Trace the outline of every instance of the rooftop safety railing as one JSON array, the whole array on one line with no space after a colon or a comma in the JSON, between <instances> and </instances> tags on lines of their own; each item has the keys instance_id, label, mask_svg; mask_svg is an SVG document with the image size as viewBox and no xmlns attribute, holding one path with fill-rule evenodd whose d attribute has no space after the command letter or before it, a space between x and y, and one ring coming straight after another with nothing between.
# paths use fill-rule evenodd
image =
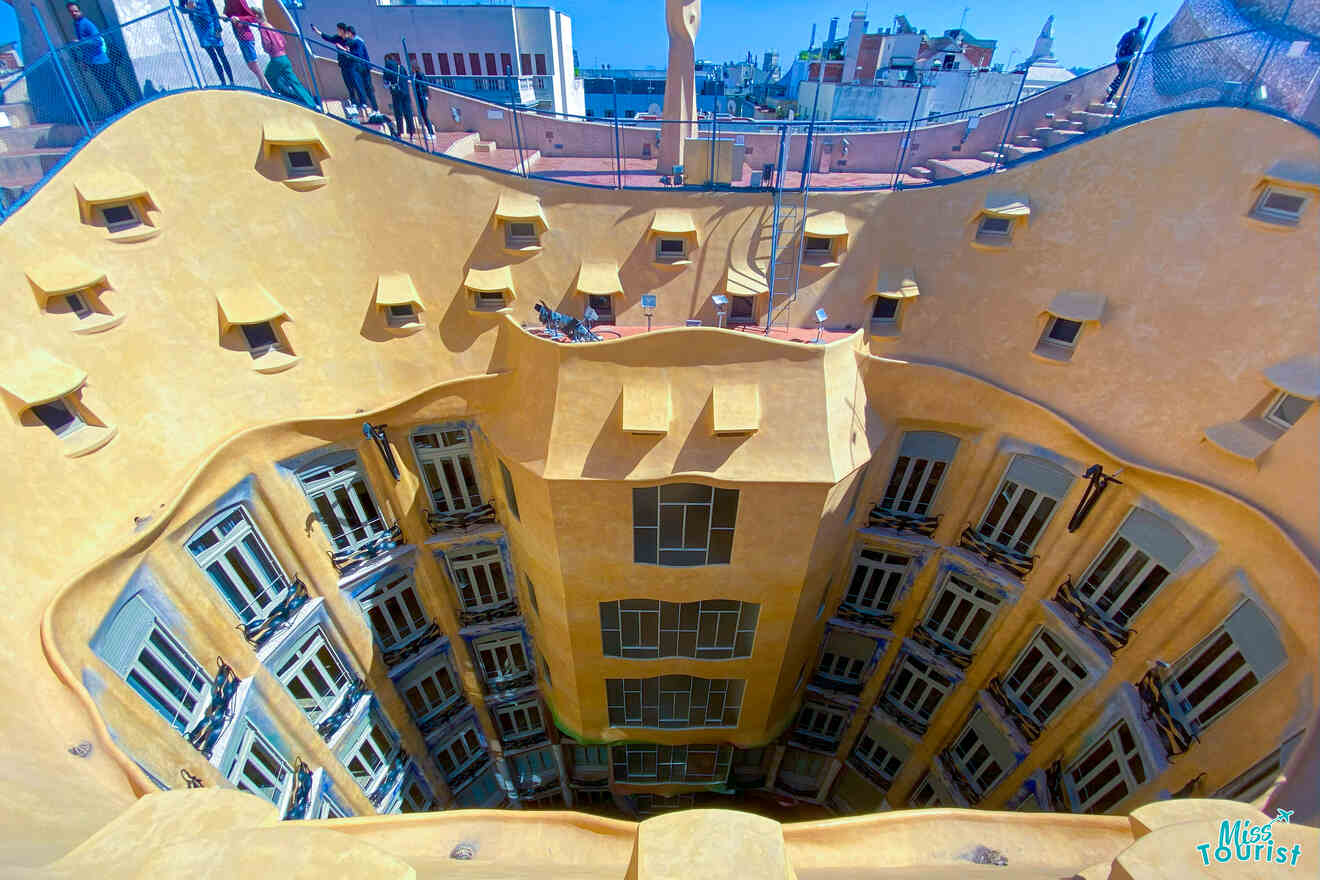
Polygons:
<instances>
[{"instance_id":1,"label":"rooftop safety railing","mask_svg":"<svg viewBox=\"0 0 1320 880\"><path fill-rule=\"evenodd\" d=\"M918 76L881 77L875 87L903 98L892 103L907 111L882 118L838 119L833 98L802 105L807 118L789 120L710 115L693 120L622 118L615 105L579 116L553 110L558 72L516 75L512 68L426 73L406 45L369 47L387 62L383 65L340 52L310 28L288 30L212 15L191 0L175 2L76 42L56 46L49 23L35 13L50 49L16 73L0 78L0 222L15 211L91 136L141 104L179 91L241 89L291 101L414 149L520 176L609 189L873 190L919 187L990 174L1149 117L1191 107L1244 106L1291 119L1320 134L1320 41L1299 22L1220 21L1235 32L1179 41L1179 34L1203 32L1178 23L1149 38L1106 102L1117 68L1113 63L1039 90L1024 71L920 71ZM932 79L956 74L979 80L971 93L996 95L989 103L943 109ZM683 140L682 161L661 166L661 145L674 136ZM711 96L715 109L750 106L745 97ZM421 59L431 71L440 55L422 52Z\"/></svg>"}]
</instances>

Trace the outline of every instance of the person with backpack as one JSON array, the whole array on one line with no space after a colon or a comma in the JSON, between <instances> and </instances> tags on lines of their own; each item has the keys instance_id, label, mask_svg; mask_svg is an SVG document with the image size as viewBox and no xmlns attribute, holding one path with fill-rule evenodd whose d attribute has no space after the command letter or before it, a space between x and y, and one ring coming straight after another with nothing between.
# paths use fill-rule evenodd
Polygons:
<instances>
[{"instance_id":1,"label":"person with backpack","mask_svg":"<svg viewBox=\"0 0 1320 880\"><path fill-rule=\"evenodd\" d=\"M1106 102L1111 102L1119 89L1125 77L1131 63L1142 47L1147 18L1143 16L1139 20L1136 27L1124 33L1117 44L1115 64L1118 72L1109 87Z\"/></svg>"},{"instance_id":2,"label":"person with backpack","mask_svg":"<svg viewBox=\"0 0 1320 880\"><path fill-rule=\"evenodd\" d=\"M348 25L341 21L336 24L336 34L328 34L311 25L311 29L323 41L336 47L336 58L346 90L348 104L356 108L360 115L365 112L366 101L359 91L359 81L356 70L356 61L352 53L348 50L349 40Z\"/></svg>"},{"instance_id":3,"label":"person with backpack","mask_svg":"<svg viewBox=\"0 0 1320 880\"><path fill-rule=\"evenodd\" d=\"M195 32L198 43L211 59L221 85L235 85L234 78L223 46L220 19L214 0L178 0L180 8L188 15Z\"/></svg>"},{"instance_id":4,"label":"person with backpack","mask_svg":"<svg viewBox=\"0 0 1320 880\"><path fill-rule=\"evenodd\" d=\"M418 111L418 115L425 129L426 137L434 137L434 127L428 116L430 79L420 71L416 63L412 64L412 74L413 84Z\"/></svg>"},{"instance_id":5,"label":"person with backpack","mask_svg":"<svg viewBox=\"0 0 1320 880\"><path fill-rule=\"evenodd\" d=\"M369 105L373 115L379 114L379 110L377 105L371 73L370 58L365 42L357 36L355 26L347 25L345 29L347 36L346 47L354 58L354 67L358 82L358 88L364 100L365 104Z\"/></svg>"},{"instance_id":6,"label":"person with backpack","mask_svg":"<svg viewBox=\"0 0 1320 880\"><path fill-rule=\"evenodd\" d=\"M413 119L410 95L410 77L401 64L398 56L392 53L386 56L385 65L384 81L390 93L397 132L401 135L406 127L410 139L415 136L415 128Z\"/></svg>"}]
</instances>

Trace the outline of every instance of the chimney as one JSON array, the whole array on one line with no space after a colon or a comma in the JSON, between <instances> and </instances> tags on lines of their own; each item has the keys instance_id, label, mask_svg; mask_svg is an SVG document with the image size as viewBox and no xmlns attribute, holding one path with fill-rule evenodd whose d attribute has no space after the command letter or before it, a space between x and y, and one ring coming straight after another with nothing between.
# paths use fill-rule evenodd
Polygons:
<instances>
[{"instance_id":1,"label":"chimney","mask_svg":"<svg viewBox=\"0 0 1320 880\"><path fill-rule=\"evenodd\" d=\"M831 18L829 26L828 35L826 45L832 44L836 40L837 29L839 21L838 16Z\"/></svg>"}]
</instances>

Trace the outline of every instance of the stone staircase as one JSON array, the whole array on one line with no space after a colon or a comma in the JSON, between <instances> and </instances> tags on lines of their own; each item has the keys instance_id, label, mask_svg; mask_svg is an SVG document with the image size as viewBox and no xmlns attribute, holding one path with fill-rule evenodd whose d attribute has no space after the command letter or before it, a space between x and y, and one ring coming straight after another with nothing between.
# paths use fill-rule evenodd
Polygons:
<instances>
[{"instance_id":1,"label":"stone staircase","mask_svg":"<svg viewBox=\"0 0 1320 880\"><path fill-rule=\"evenodd\" d=\"M1041 124L1033 129L1031 135L1017 135L1001 152L997 150L982 150L975 159L966 157L945 157L928 159L921 165L909 168L907 174L920 179L935 181L951 179L973 174L1006 164L1063 144L1083 134L1105 126L1113 119L1117 107L1112 103L1091 102L1085 109L1073 110L1061 117L1053 113L1045 114Z\"/></svg>"},{"instance_id":2,"label":"stone staircase","mask_svg":"<svg viewBox=\"0 0 1320 880\"><path fill-rule=\"evenodd\" d=\"M70 148L78 143L84 132L78 125L33 122L30 105L26 103L0 103L0 200L7 204L42 178L44 174L56 166Z\"/></svg>"}]
</instances>

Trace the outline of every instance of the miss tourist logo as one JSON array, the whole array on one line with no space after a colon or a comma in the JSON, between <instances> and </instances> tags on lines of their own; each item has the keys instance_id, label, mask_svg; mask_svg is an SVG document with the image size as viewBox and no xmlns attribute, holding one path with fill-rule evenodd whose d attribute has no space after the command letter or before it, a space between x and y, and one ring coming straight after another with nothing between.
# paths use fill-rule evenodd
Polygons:
<instances>
[{"instance_id":1,"label":"miss tourist logo","mask_svg":"<svg viewBox=\"0 0 1320 880\"><path fill-rule=\"evenodd\" d=\"M1257 827L1249 820L1221 821L1218 844L1207 843L1195 846L1202 859L1203 866L1208 866L1212 860L1217 863L1238 862L1271 862L1294 867L1298 865L1302 850L1298 843L1291 847L1281 846L1276 847L1272 838L1272 825L1276 822L1290 823L1293 811L1279 809L1275 818Z\"/></svg>"}]
</instances>

